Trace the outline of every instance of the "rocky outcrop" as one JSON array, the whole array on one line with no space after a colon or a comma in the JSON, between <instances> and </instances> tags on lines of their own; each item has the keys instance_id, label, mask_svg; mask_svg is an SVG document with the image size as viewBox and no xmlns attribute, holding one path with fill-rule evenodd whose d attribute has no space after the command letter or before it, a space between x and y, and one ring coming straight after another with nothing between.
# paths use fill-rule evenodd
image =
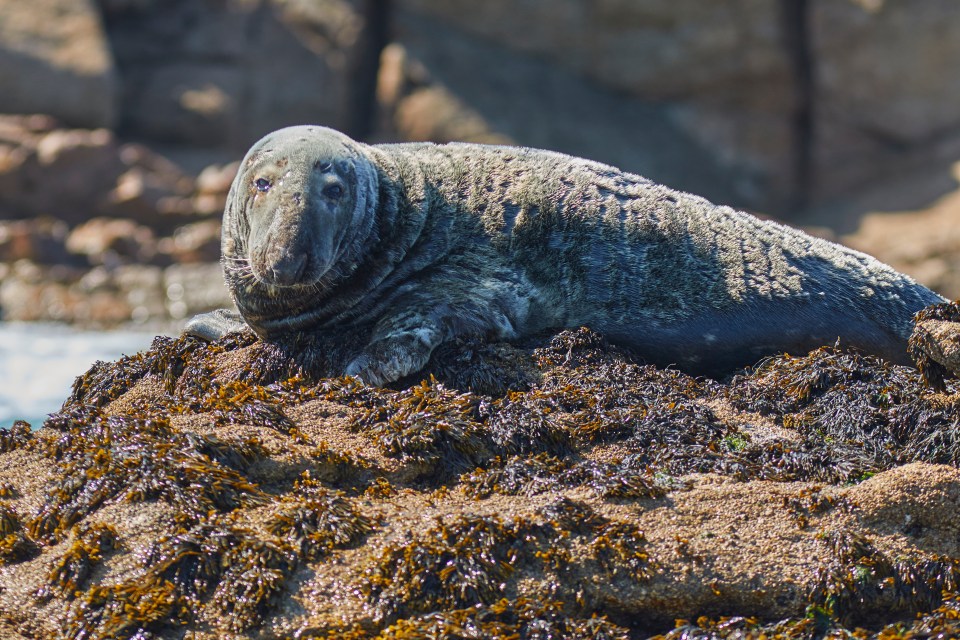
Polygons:
<instances>
[{"instance_id":1,"label":"rocky outcrop","mask_svg":"<svg viewBox=\"0 0 960 640\"><path fill-rule=\"evenodd\" d=\"M315 122L346 129L349 120L352 85L360 80L354 74L364 55L365 17L350 0L271 0L263 2L219 1L130 2L101 0L111 43L123 81L121 128L126 134L192 146L225 146L239 151L266 133L286 125Z\"/></svg>"},{"instance_id":2,"label":"rocky outcrop","mask_svg":"<svg viewBox=\"0 0 960 640\"><path fill-rule=\"evenodd\" d=\"M815 65L815 103L817 132L814 148L815 180L829 197L841 194L851 186L886 180L917 168L960 157L960 79L952 70L960 54L960 19L953 4L942 0L926 0L910 4L888 0L874 2L821 0L811 3L811 55Z\"/></svg>"},{"instance_id":3,"label":"rocky outcrop","mask_svg":"<svg viewBox=\"0 0 960 640\"><path fill-rule=\"evenodd\" d=\"M378 91L382 118L376 138L388 140L466 141L492 143L510 143L554 150L602 161L681 189L700 192L725 203L740 200L739 192L753 189L746 174L734 175L677 126L666 107L610 92L560 66L498 46L432 18L399 12L395 20L397 40L383 52Z\"/></svg>"},{"instance_id":4,"label":"rocky outcrop","mask_svg":"<svg viewBox=\"0 0 960 640\"><path fill-rule=\"evenodd\" d=\"M40 113L53 115L71 126L91 128L110 127L116 123L118 92L116 71L110 48L105 36L100 16L92 0L38 0L29 2L5 2L3 8L3 17L0 21L0 98L0 113Z\"/></svg>"},{"instance_id":5,"label":"rocky outcrop","mask_svg":"<svg viewBox=\"0 0 960 640\"><path fill-rule=\"evenodd\" d=\"M576 638L805 637L958 635L960 444L952 428L960 395L924 390L916 371L836 349L822 349L803 357L777 357L722 384L642 365L584 329L519 346L471 343L439 352L424 375L385 390L351 380L326 378L358 349L357 335L328 335L293 349L238 334L209 346L189 338L158 338L149 352L97 365L78 380L63 408L35 433L22 423L0 433L0 620L27 637L136 638L186 633L192 638L292 638L553 637Z\"/></svg>"},{"instance_id":6,"label":"rocky outcrop","mask_svg":"<svg viewBox=\"0 0 960 640\"><path fill-rule=\"evenodd\" d=\"M506 142L550 148L603 161L721 202L783 214L846 195L863 185L960 154L960 84L953 73L960 23L946 0L922 0L909 6L889 1L758 0L705 6L695 1L562 0L557 2L398 0L198 0L97 0L105 29L87 1L65 5L43 0L40 13L13 8L0 36L12 63L1 66L10 77L0 110L51 112L69 124L118 125L120 135L161 143L242 151L264 133L289 124L315 122L339 128L359 139L416 139ZM373 88L379 72L379 117L375 114Z\"/></svg>"},{"instance_id":7,"label":"rocky outcrop","mask_svg":"<svg viewBox=\"0 0 960 640\"><path fill-rule=\"evenodd\" d=\"M535 3L398 0L401 27L396 38L418 58L442 91L447 88L471 109L483 113L505 94L522 101L524 66L537 59L592 83L602 95L629 97L661 114L660 120L640 116L618 122L617 128L625 138L671 129L670 144L657 146L659 152L691 141L701 149L687 154L687 163L665 161L670 170L651 176L661 179L707 161L725 170L734 194L730 199L710 180L691 179L692 190L717 200L775 211L832 198L912 164L960 154L960 83L953 72L960 24L952 5L942 0L924 0L919 3L799 0L709 5L689 0L652 2L566 0L548 5ZM605 141L604 123L610 118L602 100L591 101L569 84L571 100L585 104L575 117L553 119L549 105L563 105L565 101L547 101L535 111L517 109L509 119L489 118L494 132L522 131L518 143L535 144L526 138L551 138L558 149L568 142L565 135L572 127ZM517 65L493 64L499 79L482 82L490 94L486 99L468 94L455 77L473 78L477 65L468 58L427 53L451 48L445 40L475 36L515 60ZM439 21L426 38L416 33L422 19ZM639 156L620 165L646 168L650 163ZM527 82L531 93L543 93L542 84ZM600 150L595 159L618 163Z\"/></svg>"}]
</instances>

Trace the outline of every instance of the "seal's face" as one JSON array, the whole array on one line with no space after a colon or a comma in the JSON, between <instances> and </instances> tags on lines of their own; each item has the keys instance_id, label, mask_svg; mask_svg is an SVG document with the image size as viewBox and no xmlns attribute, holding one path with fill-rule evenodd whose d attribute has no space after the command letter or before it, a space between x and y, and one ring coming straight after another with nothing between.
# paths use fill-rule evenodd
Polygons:
<instances>
[{"instance_id":1,"label":"seal's face","mask_svg":"<svg viewBox=\"0 0 960 640\"><path fill-rule=\"evenodd\" d=\"M249 151L234 183L230 198L236 219L232 227L238 236L231 246L225 238L224 253L248 264L253 277L258 283L281 288L314 286L331 270L340 258L351 235L351 229L361 218L369 202L369 167L350 139L337 132L321 127L292 127L269 134Z\"/></svg>"}]
</instances>

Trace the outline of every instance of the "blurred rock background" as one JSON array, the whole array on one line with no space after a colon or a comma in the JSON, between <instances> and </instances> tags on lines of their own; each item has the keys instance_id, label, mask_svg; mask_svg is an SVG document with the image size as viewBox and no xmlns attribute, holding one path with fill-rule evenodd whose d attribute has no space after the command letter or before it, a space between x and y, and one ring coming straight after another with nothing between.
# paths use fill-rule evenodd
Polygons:
<instances>
[{"instance_id":1,"label":"blurred rock background","mask_svg":"<svg viewBox=\"0 0 960 640\"><path fill-rule=\"evenodd\" d=\"M5 320L59 320L92 326L176 322L194 313L229 303L219 272L219 217L237 161L252 142L277 127L308 122L334 126L364 141L459 140L544 147L603 161L719 202L782 219L877 255L950 297L960 297L960 164L960 14L952 0L744 0L731 4L688 0L73 0L0 0L0 119L0 312Z\"/></svg>"}]
</instances>

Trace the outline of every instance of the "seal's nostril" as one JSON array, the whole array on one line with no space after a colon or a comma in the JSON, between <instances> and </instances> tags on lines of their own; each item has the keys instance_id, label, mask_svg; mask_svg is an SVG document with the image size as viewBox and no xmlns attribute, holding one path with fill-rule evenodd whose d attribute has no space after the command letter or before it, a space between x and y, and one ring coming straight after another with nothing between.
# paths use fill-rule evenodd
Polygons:
<instances>
[{"instance_id":1,"label":"seal's nostril","mask_svg":"<svg viewBox=\"0 0 960 640\"><path fill-rule=\"evenodd\" d=\"M300 283L307 271L308 259L307 255L303 254L292 256L289 255L275 261L269 268L270 283L279 286L290 286Z\"/></svg>"}]
</instances>

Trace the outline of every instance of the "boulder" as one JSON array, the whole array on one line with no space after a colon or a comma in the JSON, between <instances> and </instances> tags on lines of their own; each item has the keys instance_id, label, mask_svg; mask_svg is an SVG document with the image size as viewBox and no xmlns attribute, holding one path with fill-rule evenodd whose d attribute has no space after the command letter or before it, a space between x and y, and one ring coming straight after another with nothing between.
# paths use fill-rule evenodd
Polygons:
<instances>
[{"instance_id":1,"label":"boulder","mask_svg":"<svg viewBox=\"0 0 960 640\"><path fill-rule=\"evenodd\" d=\"M70 262L65 245L68 229L65 223L48 219L30 219L32 220L0 221L0 263L13 263L23 259L35 263L52 264Z\"/></svg>"},{"instance_id":2,"label":"boulder","mask_svg":"<svg viewBox=\"0 0 960 640\"><path fill-rule=\"evenodd\" d=\"M122 263L137 262L145 263L150 261L157 252L157 242L152 230L128 219L97 217L75 227L66 240L66 247L72 253L84 256L93 264L104 264L116 266Z\"/></svg>"},{"instance_id":3,"label":"boulder","mask_svg":"<svg viewBox=\"0 0 960 640\"><path fill-rule=\"evenodd\" d=\"M162 142L198 146L208 145L244 149L265 133L286 125L314 122L344 127L349 118L348 104L365 21L356 3L348 0L272 0L263 2L204 0L177 0L169 3L101 1L111 41L124 78L123 131Z\"/></svg>"},{"instance_id":4,"label":"boulder","mask_svg":"<svg viewBox=\"0 0 960 640\"><path fill-rule=\"evenodd\" d=\"M414 48L402 26L397 38L442 81L459 76L472 79L494 96L505 95L499 87L519 74L516 66L493 63L498 77L490 80L476 74L475 62L450 54L446 38L478 37L498 50L529 55L588 81L609 95L630 96L648 106L657 105L670 123L670 140L688 139L701 148L688 157L687 166L699 166L704 156L729 171L736 198L726 199L709 182L692 179L690 189L713 199L774 212L836 198L873 181L884 180L931 158L954 159L960 154L960 82L953 70L960 53L960 15L948 0L922 0L912 3L864 0L714 3L707 6L695 1L563 0L553 3L495 1L397 0L399 22L437 21L426 38ZM571 89L586 106L576 119L566 118L566 128L590 130L609 117L602 103ZM469 109L486 115L485 101L458 87L446 87ZM640 117L620 128L625 133L659 126ZM418 110L425 112L438 98L420 95ZM511 84L510 103L515 104L524 83ZM562 147L565 141L558 131L545 146ZM436 108L437 119L450 120L449 107ZM421 48L447 52L432 59ZM527 83L529 92L544 91L538 83Z\"/></svg>"},{"instance_id":5,"label":"boulder","mask_svg":"<svg viewBox=\"0 0 960 640\"><path fill-rule=\"evenodd\" d=\"M0 547L0 617L28 637L151 637L170 631L193 638L518 638L956 637L960 631L960 440L955 439L957 386L935 394L924 388L916 371L838 348L824 348L803 356L777 356L722 383L640 364L584 328L518 346L471 341L439 352L423 375L381 390L347 378L330 378L360 345L357 334L325 334L298 345L262 343L246 332L213 343L161 337L144 353L91 367L62 405L36 432L23 422L0 432L0 518L7 532Z\"/></svg>"},{"instance_id":6,"label":"boulder","mask_svg":"<svg viewBox=\"0 0 960 640\"><path fill-rule=\"evenodd\" d=\"M428 140L438 142L461 140L494 143L511 143L554 150L611 164L681 189L694 191L721 202L745 202L744 193L757 191L750 178L733 174L693 140L676 124L669 108L606 90L564 68L522 52L512 51L426 16L400 12L395 21L395 42L383 52L378 90L383 120L376 138L386 140Z\"/></svg>"},{"instance_id":7,"label":"boulder","mask_svg":"<svg viewBox=\"0 0 960 640\"><path fill-rule=\"evenodd\" d=\"M627 147L657 136L665 140L651 147L678 156L683 148L686 158L665 161L671 170L653 178L679 176L667 182L717 200L748 206L775 206L782 203L793 188L793 118L796 102L795 82L784 38L779 4L754 0L743 3L705 5L694 0L648 2L568 0L548 5L537 3L399 0L398 23L411 22L397 31L399 41L407 45L407 33L427 20L437 21L415 51L423 59L423 47L437 51L428 64L431 72L444 79L461 76L486 89L487 99L474 97L481 91L453 91L477 110L507 94L516 119L525 119L528 127L551 131L545 147L564 148L571 128L584 137L601 136L608 127L613 143ZM520 65L491 62L491 70L478 69L477 63L450 53L448 41L471 36L493 44L490 48L547 61L554 79L561 68L571 80L552 90L547 87L556 82L521 76ZM711 180L683 174L706 163L721 166L728 174L731 195ZM602 151L589 157L608 162L613 160ZM542 106L532 110L529 106L545 93ZM608 140L600 137L596 145L601 151Z\"/></svg>"},{"instance_id":8,"label":"boulder","mask_svg":"<svg viewBox=\"0 0 960 640\"><path fill-rule=\"evenodd\" d=\"M70 126L92 128L109 127L115 124L117 113L118 84L115 66L99 14L92 0L40 0L33 2L4 1L0 33L0 111L4 113L43 113L53 115Z\"/></svg>"},{"instance_id":9,"label":"boulder","mask_svg":"<svg viewBox=\"0 0 960 640\"><path fill-rule=\"evenodd\" d=\"M25 218L48 216L75 226L97 215L128 219L168 235L178 226L196 220L198 211L193 207L194 183L179 167L159 154L140 144L119 142L114 133L106 129L65 129L50 119L3 116L0 120L0 218ZM204 213L210 214L215 200Z\"/></svg>"},{"instance_id":10,"label":"boulder","mask_svg":"<svg viewBox=\"0 0 960 640\"><path fill-rule=\"evenodd\" d=\"M835 195L855 186L882 178L902 176L905 171L934 160L955 160L960 154L960 78L956 72L956 62L960 57L960 15L950 0L924 0L908 3L885 0L868 2L820 0L812 3L812 59L814 63L816 124L815 152L816 182L825 195Z\"/></svg>"},{"instance_id":11,"label":"boulder","mask_svg":"<svg viewBox=\"0 0 960 640\"><path fill-rule=\"evenodd\" d=\"M218 263L220 257L221 229L220 219L197 222L180 227L169 237L161 239L158 245L158 250L170 257L171 261L179 264Z\"/></svg>"}]
</instances>

